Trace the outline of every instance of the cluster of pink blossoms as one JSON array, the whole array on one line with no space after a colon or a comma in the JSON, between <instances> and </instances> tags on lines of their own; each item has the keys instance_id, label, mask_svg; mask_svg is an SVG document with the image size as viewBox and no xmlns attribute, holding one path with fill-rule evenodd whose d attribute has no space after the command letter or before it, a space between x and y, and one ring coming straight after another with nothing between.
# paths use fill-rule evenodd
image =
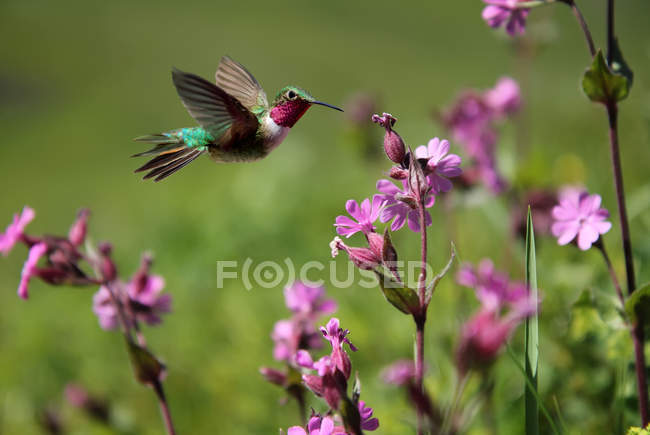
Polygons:
<instances>
[{"instance_id":1,"label":"cluster of pink blossoms","mask_svg":"<svg viewBox=\"0 0 650 435\"><path fill-rule=\"evenodd\" d=\"M332 348L331 353L322 357L315 362L307 350L299 350L296 360L301 367L311 370L316 371L316 374L306 373L302 375L303 383L317 396L323 398L332 410L338 410L343 400L350 400L347 396L347 386L351 375L352 369L350 358L344 348L344 343L353 351L358 350L347 337L349 331L340 327L340 321L336 318L331 318L326 326L320 328L322 335L330 344ZM371 407L366 407L364 401L358 401L356 405L359 413L359 421L346 423L353 426L358 424L360 429L370 431L376 430L379 426L378 418L372 418L373 412ZM315 425L316 421L313 416L308 427L309 432L300 432L303 428L297 427L289 428L296 433L318 434L323 432L314 432L314 428L321 428L324 423L327 429L331 427L332 433L348 434L343 427L333 427L334 422L324 421L329 417L319 420L320 427Z\"/></svg>"},{"instance_id":2,"label":"cluster of pink blossoms","mask_svg":"<svg viewBox=\"0 0 650 435\"><path fill-rule=\"evenodd\" d=\"M519 282L511 282L506 275L495 270L493 263L488 259L483 259L477 267L466 265L462 267L457 276L457 282L461 285L473 288L481 306L478 311L467 321L462 330L461 339L456 351L457 368L462 375L475 368L479 369L489 366L498 355L513 331L525 318L534 314L537 309L538 301L531 299L525 285Z\"/></svg>"},{"instance_id":3,"label":"cluster of pink blossoms","mask_svg":"<svg viewBox=\"0 0 650 435\"><path fill-rule=\"evenodd\" d=\"M440 116L442 122L451 134L452 138L462 146L465 154L470 159L469 166L465 168L462 180L465 185L471 186L480 182L487 186L493 193L501 193L508 185L498 171L496 160L496 145L498 138L497 123L507 118L517 112L521 105L520 89L516 81L509 77L505 77L498 80L494 88L489 89L483 92L469 91L462 93L450 107L442 112Z\"/></svg>"},{"instance_id":4,"label":"cluster of pink blossoms","mask_svg":"<svg viewBox=\"0 0 650 435\"><path fill-rule=\"evenodd\" d=\"M462 175L461 159L458 155L449 153L450 145L448 141L437 138L431 139L428 144L417 147L413 154L407 151L403 140L393 129L397 118L384 112L382 116L373 115L372 120L385 128L384 149L390 160L398 164L390 169L389 175L398 185L387 179L377 180L376 187L380 193L373 196L372 200L367 198L358 203L354 200L348 200L345 207L349 216L340 215L336 217L334 225L338 234L347 238L359 232L364 233L368 247L349 247L338 235L330 244L333 258L341 251L345 251L356 266L362 269L373 270L385 261L386 255L384 248L384 236L378 235L375 222L390 223L390 231L397 231L407 224L412 231L421 232L420 203L424 208L424 224L429 227L432 223L431 214L426 210L434 205L436 196L450 191L453 183L448 179Z\"/></svg>"},{"instance_id":5,"label":"cluster of pink blossoms","mask_svg":"<svg viewBox=\"0 0 650 435\"><path fill-rule=\"evenodd\" d=\"M26 206L20 215L15 215L12 222L0 236L0 251L6 256L19 241L29 247L28 257L23 268L17 294L25 300L29 295L29 284L32 278L38 278L51 285L101 286L93 299L93 310L98 317L101 328L112 329L117 326L118 310L116 303L120 303L125 309L127 320L132 325L139 321L143 321L151 325L161 322L160 314L171 311L171 294L161 294L164 284L162 277L148 274L152 259L148 256L144 256L140 269L129 282L124 283L119 280L116 267L111 257L112 246L107 243L99 244L98 253L85 253L80 250L86 238L89 210L81 210L66 237L46 235L38 237L25 234L25 228L35 217L34 210ZM83 269L94 270L98 276L90 276Z\"/></svg>"}]
</instances>

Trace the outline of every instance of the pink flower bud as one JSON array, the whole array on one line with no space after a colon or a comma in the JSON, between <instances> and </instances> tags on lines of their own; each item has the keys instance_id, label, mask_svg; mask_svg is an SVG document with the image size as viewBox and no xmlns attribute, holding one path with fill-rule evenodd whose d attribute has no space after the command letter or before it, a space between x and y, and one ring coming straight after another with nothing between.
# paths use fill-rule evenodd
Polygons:
<instances>
[{"instance_id":1,"label":"pink flower bud","mask_svg":"<svg viewBox=\"0 0 650 435\"><path fill-rule=\"evenodd\" d=\"M98 247L101 255L101 261L100 266L102 277L105 281L113 281L117 276L117 270L115 265L111 258L112 249L112 245L106 242L102 242Z\"/></svg>"},{"instance_id":2,"label":"pink flower bud","mask_svg":"<svg viewBox=\"0 0 650 435\"><path fill-rule=\"evenodd\" d=\"M279 370L267 367L261 367L259 370L262 375L267 381L271 383L282 387L286 385L287 379L287 374Z\"/></svg>"},{"instance_id":3,"label":"pink flower bud","mask_svg":"<svg viewBox=\"0 0 650 435\"><path fill-rule=\"evenodd\" d=\"M69 241L76 247L81 245L84 241L86 236L87 228L87 221L90 213L88 209L82 209L78 214L75 221L70 229L68 237Z\"/></svg>"},{"instance_id":4,"label":"pink flower bud","mask_svg":"<svg viewBox=\"0 0 650 435\"><path fill-rule=\"evenodd\" d=\"M386 130L384 138L384 147L386 154L391 161L399 164L403 162L406 153L405 149L405 145L402 139L392 128L397 120L391 115L384 112L382 116L376 115L372 115L372 121L384 127Z\"/></svg>"}]
</instances>

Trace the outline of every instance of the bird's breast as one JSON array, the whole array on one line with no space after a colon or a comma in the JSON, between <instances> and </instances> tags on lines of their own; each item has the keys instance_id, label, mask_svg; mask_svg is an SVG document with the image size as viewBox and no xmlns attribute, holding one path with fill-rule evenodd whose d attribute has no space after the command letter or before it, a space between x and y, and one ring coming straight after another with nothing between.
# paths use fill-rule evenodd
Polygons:
<instances>
[{"instance_id":1,"label":"bird's breast","mask_svg":"<svg viewBox=\"0 0 650 435\"><path fill-rule=\"evenodd\" d=\"M284 127L277 124L268 113L263 119L262 124L263 134L266 138L267 146L267 150L270 151L279 145L286 137L290 129L289 127Z\"/></svg>"}]
</instances>

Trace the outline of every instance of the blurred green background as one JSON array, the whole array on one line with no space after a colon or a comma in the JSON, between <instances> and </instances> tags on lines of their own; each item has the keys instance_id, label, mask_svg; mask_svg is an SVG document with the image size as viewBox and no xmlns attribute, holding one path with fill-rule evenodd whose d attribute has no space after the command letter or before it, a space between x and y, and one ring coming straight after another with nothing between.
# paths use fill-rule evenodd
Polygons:
<instances>
[{"instance_id":1,"label":"blurred green background","mask_svg":"<svg viewBox=\"0 0 650 435\"><path fill-rule=\"evenodd\" d=\"M623 271L603 109L589 103L579 89L579 77L589 61L582 35L568 8L561 5L536 10L530 16L529 38L543 41L527 61L516 54L511 41L481 21L481 1L266 2L64 1L6 0L0 3L0 175L4 186L0 201L0 226L27 203L38 212L27 233L66 233L79 207L91 207L90 238L112 241L122 276L132 275L144 250L151 250L156 256L154 271L165 277L175 310L160 327L145 330L151 348L168 363L167 393L179 433L274 433L299 422L294 404L281 406L282 391L262 380L257 367L273 365L270 332L275 321L289 316L280 288L245 290L241 282L226 279L224 288L217 288L217 260L293 260L298 266L311 260L328 261L335 215L342 214L345 200L367 198L390 165L379 153L369 156L359 143L345 114L313 107L269 158L253 164L215 165L204 157L162 183L145 182L131 172L142 163L128 157L144 149L130 139L143 134L195 124L181 104L169 78L171 65L211 79L221 56L227 53L252 71L271 96L286 83L304 87L321 100L342 106L356 91L372 92L382 101L377 110L390 112L399 118L398 131L414 147L445 131L431 119L433 110L449 103L462 88L490 88L501 75L511 75L524 83L527 148L523 158L514 158L515 129L506 124L499 145L502 169L521 188L579 182L601 195L613 216L614 228L605 238L622 280ZM119 333L101 331L91 310L92 288L49 287L34 281L28 303L15 295L26 251L21 245L0 263L0 434L41 433L36 417L46 408L60 413L67 433L111 433L66 404L61 393L67 382L78 382L112 402L115 421L127 433L157 434L163 430L153 393L135 383ZM540 387L546 406L559 408L568 428L577 433L613 433L636 421L630 340L625 331L613 330L612 290L596 250L584 253L543 238L538 241L538 279L543 292ZM386 303L377 289L329 287L328 292L341 305L337 314L360 350L351 357L363 383L363 396L382 423L378 433L407 433L413 418L403 397L379 380L380 369L394 360L412 355L413 323ZM632 94L621 106L621 141L639 283L650 280L650 230L648 163L650 39L647 26L650 2L628 0L617 4L618 33L626 58L636 73ZM523 247L509 239L509 212L505 200L480 193L471 201L458 197L453 215L460 258L472 262L488 256L515 278L523 278ZM455 381L450 357L460 326L477 305L471 292L446 279L433 300L427 333L428 387L440 402L449 403ZM523 380L507 355L494 367L491 402L479 409L471 433L521 433ZM433 208L431 263L440 268L447 260L449 238L441 205ZM605 1L581 2L599 46L603 40ZM417 238L405 229L394 236L403 259L415 258ZM585 288L597 303L571 307ZM381 149L381 131L377 128L374 147ZM511 346L520 352L518 335Z\"/></svg>"}]
</instances>

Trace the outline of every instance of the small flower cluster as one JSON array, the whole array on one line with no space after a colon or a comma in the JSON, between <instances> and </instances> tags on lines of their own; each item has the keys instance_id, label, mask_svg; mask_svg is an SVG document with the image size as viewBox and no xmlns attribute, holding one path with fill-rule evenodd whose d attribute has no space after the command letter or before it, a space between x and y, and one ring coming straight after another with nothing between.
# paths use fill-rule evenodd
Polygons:
<instances>
[{"instance_id":1,"label":"small flower cluster","mask_svg":"<svg viewBox=\"0 0 650 435\"><path fill-rule=\"evenodd\" d=\"M526 318L534 314L537 309L538 301L531 299L525 285L519 282L511 282L505 274L496 271L491 260L485 259L479 263L478 267L467 265L463 266L457 275L457 282L461 285L473 288L481 306L478 311L465 324L462 330L460 342L456 351L456 357L457 367L462 378L470 369L486 369L495 359L516 327Z\"/></svg>"},{"instance_id":2,"label":"small flower cluster","mask_svg":"<svg viewBox=\"0 0 650 435\"><path fill-rule=\"evenodd\" d=\"M516 81L508 77L503 77L496 83L495 87L482 92L472 91L463 92L450 107L441 113L440 117L443 124L448 130L452 136L462 147L471 164L465 171L461 180L466 186L472 186L480 181L495 193L500 193L508 186L498 171L496 160L496 145L498 138L496 123L503 120L517 112L521 105L520 89Z\"/></svg>"},{"instance_id":3,"label":"small flower cluster","mask_svg":"<svg viewBox=\"0 0 650 435\"><path fill-rule=\"evenodd\" d=\"M375 222L390 223L390 231L397 231L407 223L409 228L416 233L421 231L420 209L424 209L424 225L429 227L432 223L431 215L426 209L431 208L435 202L436 195L450 191L453 183L448 179L462 175L460 167L461 159L457 154L449 154L450 145L448 141L433 137L427 145L418 146L414 153L408 152L402 138L393 129L397 119L384 112L382 116L374 115L371 120L385 128L384 147L387 157L397 165L391 168L389 176L398 182L400 188L388 179L379 179L375 185L380 194L376 194L370 199L366 198L359 204L354 200L347 200L346 209L350 217L341 215L337 216L334 224L339 235L348 238L359 232L363 233L367 242L367 247L353 247L346 245L340 237L335 237L330 246L333 258L341 251L346 252L357 267L367 270L374 270L383 264L390 268L389 263L397 260L397 255L386 233L383 236L377 233Z\"/></svg>"},{"instance_id":4,"label":"small flower cluster","mask_svg":"<svg viewBox=\"0 0 650 435\"><path fill-rule=\"evenodd\" d=\"M331 318L325 327L320 328L322 335L330 344L332 348L330 354L326 355L315 361L307 350L299 350L296 360L301 367L317 373L303 373L302 378L305 385L317 396L323 398L330 408L331 412L340 411L345 408L347 412L342 412L344 427L334 428L334 421L329 417L312 416L306 431L302 428L295 426L289 429L290 433L300 433L317 434L322 433L323 427L331 433L359 433L363 430L374 431L379 427L378 419L372 417L373 409L365 406L365 402L358 400L359 391L355 391L353 398L349 398L347 391L352 367L350 359L344 348L344 343L353 351L358 350L347 337L349 331L340 327L340 321L336 318ZM348 407L351 402L357 412L350 412ZM318 428L322 432L314 432Z\"/></svg>"},{"instance_id":5,"label":"small flower cluster","mask_svg":"<svg viewBox=\"0 0 650 435\"><path fill-rule=\"evenodd\" d=\"M144 256L140 269L128 283L122 283L117 276L117 269L111 258L111 244L103 243L99 245L98 253L91 252L85 253L80 250L85 241L90 212L85 209L80 211L66 237L48 235L39 237L29 235L25 233L25 228L35 217L34 210L25 206L20 215L15 215L13 221L0 236L0 251L6 256L19 241L29 247L28 257L22 270L18 293L21 298L27 299L29 295L28 287L32 278L36 277L52 285L101 286L93 300L93 309L103 329L114 329L118 323L118 309L124 308L126 320L133 327L137 321L143 321L151 325L161 323L160 314L169 312L171 308L171 295L160 295L165 282L160 276L148 274L152 259L148 255ZM97 276L93 277L85 272L84 268L95 271Z\"/></svg>"},{"instance_id":6,"label":"small flower cluster","mask_svg":"<svg viewBox=\"0 0 650 435\"><path fill-rule=\"evenodd\" d=\"M270 337L274 340L273 358L279 361L287 363L286 371L267 367L261 367L260 372L270 382L289 390L293 387L290 374L300 366L297 361L300 351L321 348L322 344L321 336L315 325L318 318L334 313L337 308L336 301L325 298L325 287L311 286L297 281L284 289L285 304L293 314L290 319L284 319L276 322Z\"/></svg>"}]
</instances>

